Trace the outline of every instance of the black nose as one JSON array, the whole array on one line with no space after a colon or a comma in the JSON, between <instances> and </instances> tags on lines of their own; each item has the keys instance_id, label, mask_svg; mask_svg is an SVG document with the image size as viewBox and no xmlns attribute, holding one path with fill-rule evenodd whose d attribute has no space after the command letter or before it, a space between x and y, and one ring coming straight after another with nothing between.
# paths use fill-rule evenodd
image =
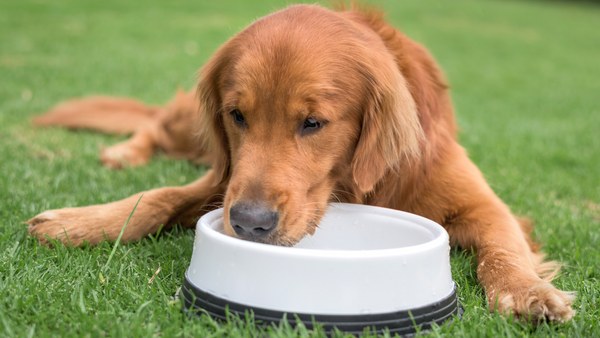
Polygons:
<instances>
[{"instance_id":1,"label":"black nose","mask_svg":"<svg viewBox=\"0 0 600 338\"><path fill-rule=\"evenodd\" d=\"M230 223L237 235L243 238L247 239L266 238L277 226L279 218L279 214L276 212L268 209L260 204L239 202L233 205L230 209Z\"/></svg>"}]
</instances>

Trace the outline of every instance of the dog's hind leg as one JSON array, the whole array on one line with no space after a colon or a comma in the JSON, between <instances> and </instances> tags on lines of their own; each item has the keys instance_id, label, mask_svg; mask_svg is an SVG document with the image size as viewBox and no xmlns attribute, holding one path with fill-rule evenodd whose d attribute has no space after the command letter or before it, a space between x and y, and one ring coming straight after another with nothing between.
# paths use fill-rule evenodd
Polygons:
<instances>
[{"instance_id":1,"label":"dog's hind leg","mask_svg":"<svg viewBox=\"0 0 600 338\"><path fill-rule=\"evenodd\" d=\"M158 123L154 121L137 130L131 138L127 140L108 147L101 146L100 160L104 166L113 169L120 169L128 166L133 167L143 165L149 162L157 146L156 141L156 131L158 127Z\"/></svg>"},{"instance_id":2,"label":"dog's hind leg","mask_svg":"<svg viewBox=\"0 0 600 338\"><path fill-rule=\"evenodd\" d=\"M224 185L213 186L214 172L210 169L204 177L188 185L181 187L168 187L156 189L137 194L123 200L106 204L75 208L67 208L45 211L24 223L29 224L28 233L37 235L42 244L48 244L47 236L63 243L78 246L82 244L84 239L88 242L95 245L102 241L106 237L111 240L116 240L139 199L139 203L126 227L122 237L123 242L138 240L150 234L156 233L161 226L169 227L179 222L186 227L191 227L198 218L208 211L220 205L224 190Z\"/></svg>"},{"instance_id":3,"label":"dog's hind leg","mask_svg":"<svg viewBox=\"0 0 600 338\"><path fill-rule=\"evenodd\" d=\"M127 166L133 167L145 164L149 161L155 150L160 149L172 157L181 157L193 160L200 159L204 152L196 132L198 124L197 119L199 106L193 91L186 93L180 89L173 99L163 107L150 107L134 100L122 98L94 97L72 100L61 103L45 114L34 118L33 123L38 126L61 126L73 129L87 129L116 134L133 134L132 138L109 147L101 148L100 159L104 166L115 169Z\"/></svg>"},{"instance_id":4,"label":"dog's hind leg","mask_svg":"<svg viewBox=\"0 0 600 338\"><path fill-rule=\"evenodd\" d=\"M38 116L33 119L33 124L37 126L62 126L71 129L87 129L116 134L129 134L133 133L138 129L156 119L159 108L148 106L140 102L131 99L96 96L85 98L69 100L57 105L43 115Z\"/></svg>"},{"instance_id":5,"label":"dog's hind leg","mask_svg":"<svg viewBox=\"0 0 600 338\"><path fill-rule=\"evenodd\" d=\"M199 160L205 152L200 138L197 131L199 125L198 116L199 104L196 99L193 91L188 93L179 90L174 98L163 108L159 110L155 119L139 128L129 140L102 149L100 157L103 165L112 168L121 168L125 166L136 166L145 164L149 161L154 151L159 149L165 152L166 156L184 158L192 160Z\"/></svg>"},{"instance_id":6,"label":"dog's hind leg","mask_svg":"<svg viewBox=\"0 0 600 338\"><path fill-rule=\"evenodd\" d=\"M100 97L90 97L78 99L69 100L59 104L46 113L33 119L33 124L37 126L60 126L72 129L88 129L106 133L126 135L134 133L134 137L129 141L127 146L119 145L106 149L102 147L101 160L105 166L112 168L120 168L126 165L135 166L147 163L150 159L155 147L154 138L152 132L156 127L162 108L148 106L135 100L124 98Z\"/></svg>"}]
</instances>

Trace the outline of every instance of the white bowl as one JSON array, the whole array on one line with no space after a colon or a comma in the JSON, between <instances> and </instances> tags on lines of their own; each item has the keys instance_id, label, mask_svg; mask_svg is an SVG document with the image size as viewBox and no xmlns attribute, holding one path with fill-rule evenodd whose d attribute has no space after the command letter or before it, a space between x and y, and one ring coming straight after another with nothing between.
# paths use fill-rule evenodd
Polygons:
<instances>
[{"instance_id":1,"label":"white bowl","mask_svg":"<svg viewBox=\"0 0 600 338\"><path fill-rule=\"evenodd\" d=\"M313 236L308 236L292 248L274 246L246 241L227 236L223 233L222 208L211 212L199 219L191 262L186 274L182 291L187 307L201 308L217 318L223 318L225 309L243 315L245 310L253 310L256 319L277 322L285 313L298 315L301 320L311 322L312 318L326 323L326 329L335 326L345 331L362 332L361 327L374 326L378 329L388 327L391 333L408 333L406 325L414 330L414 323L421 324L426 329L434 322L438 323L458 313L455 289L449 262L449 239L446 231L437 223L419 216L390 209L352 204L332 203Z\"/></svg>"}]
</instances>

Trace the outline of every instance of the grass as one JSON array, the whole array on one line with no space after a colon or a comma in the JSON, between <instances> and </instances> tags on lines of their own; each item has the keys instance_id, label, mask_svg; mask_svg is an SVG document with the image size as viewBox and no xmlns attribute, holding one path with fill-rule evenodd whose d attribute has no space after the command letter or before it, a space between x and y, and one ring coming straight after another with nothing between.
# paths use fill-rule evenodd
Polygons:
<instances>
[{"instance_id":1,"label":"grass","mask_svg":"<svg viewBox=\"0 0 600 338\"><path fill-rule=\"evenodd\" d=\"M113 171L100 167L97 158L99 145L116 143L121 138L89 132L31 128L29 119L63 99L98 93L134 97L160 105L173 95L177 86L191 88L195 72L219 45L256 18L286 5L286 1L170 1L9 0L0 2L0 337L198 336L251 336L261 330L250 323L238 322L219 324L206 317L189 318L181 314L179 302L172 300L191 256L194 231L178 229L124 245L105 242L96 247L73 248L57 245L52 249L27 236L22 222L47 209L111 202L148 189L191 182L204 173L205 168L161 157L142 168ZM416 40L428 46L448 75L461 132L461 141L501 198L517 213L536 221L535 237L544 244L549 257L567 265L554 283L560 289L578 291L576 318L565 324L524 325L489 312L470 255L457 249L452 252L451 266L465 312L463 320L431 332L431 336L533 336L600 336L600 252L600 136L600 61L600 6L585 2L531 1L388 1L383 3L391 21ZM323 333L282 327L269 329L274 337L319 336Z\"/></svg>"}]
</instances>

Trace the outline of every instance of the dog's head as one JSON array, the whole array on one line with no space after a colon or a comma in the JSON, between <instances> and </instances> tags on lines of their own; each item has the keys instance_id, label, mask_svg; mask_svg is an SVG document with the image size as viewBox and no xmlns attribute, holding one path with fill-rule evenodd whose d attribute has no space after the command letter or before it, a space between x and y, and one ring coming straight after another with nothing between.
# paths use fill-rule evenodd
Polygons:
<instances>
[{"instance_id":1,"label":"dog's head","mask_svg":"<svg viewBox=\"0 0 600 338\"><path fill-rule=\"evenodd\" d=\"M422 133L413 99L393 56L376 33L364 23L354 23L335 12L315 6L300 5L275 13L257 21L223 45L202 69L198 92L203 106L202 131L214 158L213 166L218 182L228 181L224 202L224 226L228 234L259 242L281 245L292 245L314 230L324 213L335 189L342 182L360 193L369 193L386 174L397 169L401 163L418 157Z\"/></svg>"}]
</instances>

